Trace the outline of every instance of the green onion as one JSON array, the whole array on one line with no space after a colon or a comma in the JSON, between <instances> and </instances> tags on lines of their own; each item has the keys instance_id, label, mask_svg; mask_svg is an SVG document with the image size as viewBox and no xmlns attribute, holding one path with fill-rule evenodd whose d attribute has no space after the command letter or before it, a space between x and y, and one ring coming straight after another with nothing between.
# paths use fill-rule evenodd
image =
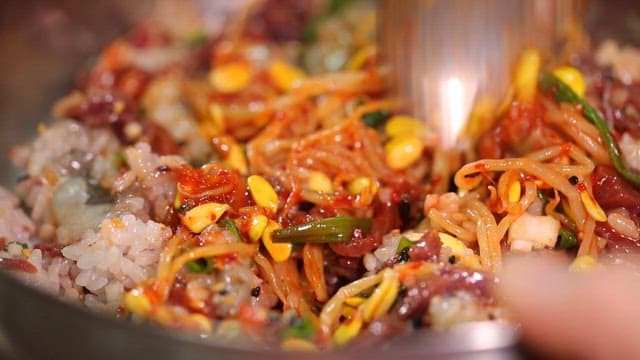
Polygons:
<instances>
[{"instance_id":1,"label":"green onion","mask_svg":"<svg viewBox=\"0 0 640 360\"><path fill-rule=\"evenodd\" d=\"M27 249L28 247L29 246L25 243L20 242L16 241L11 241L13 242L8 242L8 243L4 245L3 251L8 251L8 246L11 244L15 244L20 245L23 249Z\"/></svg>"},{"instance_id":2,"label":"green onion","mask_svg":"<svg viewBox=\"0 0 640 360\"><path fill-rule=\"evenodd\" d=\"M636 186L640 186L640 176L627 167L622 157L617 143L613 137L606 122L588 102L579 96L566 84L559 79L555 75L548 73L541 73L539 80L542 90L555 92L555 97L557 101L580 105L584 116L589 121L596 127L607 150L610 158L615 168L619 174Z\"/></svg>"},{"instance_id":3,"label":"green onion","mask_svg":"<svg viewBox=\"0 0 640 360\"><path fill-rule=\"evenodd\" d=\"M558 249L569 249L573 248L577 246L578 242L576 235L572 230L566 229L561 229L559 233L558 240L556 247Z\"/></svg>"},{"instance_id":4,"label":"green onion","mask_svg":"<svg viewBox=\"0 0 640 360\"><path fill-rule=\"evenodd\" d=\"M400 253L407 248L409 248L412 244L413 246L413 242L406 237L404 236L403 235L400 239L396 252L396 254L399 254Z\"/></svg>"},{"instance_id":5,"label":"green onion","mask_svg":"<svg viewBox=\"0 0 640 360\"><path fill-rule=\"evenodd\" d=\"M347 6L355 0L331 0L329 6L328 14L330 15L334 15L340 12Z\"/></svg>"},{"instance_id":6,"label":"green onion","mask_svg":"<svg viewBox=\"0 0 640 360\"><path fill-rule=\"evenodd\" d=\"M197 32L187 39L187 44L192 47L195 47L204 44L207 40L208 39L207 35L203 32Z\"/></svg>"},{"instance_id":7,"label":"green onion","mask_svg":"<svg viewBox=\"0 0 640 360\"><path fill-rule=\"evenodd\" d=\"M314 42L317 38L318 31L322 24L330 18L339 13L346 7L354 0L331 0L329 4L325 13L321 14L314 18L309 21L303 30L302 37L303 43L309 43Z\"/></svg>"},{"instance_id":8,"label":"green onion","mask_svg":"<svg viewBox=\"0 0 640 360\"><path fill-rule=\"evenodd\" d=\"M213 263L209 260L205 258L200 258L198 259L192 260L186 263L187 268L191 271L191 272L200 274L205 273L210 273L213 269Z\"/></svg>"},{"instance_id":9,"label":"green onion","mask_svg":"<svg viewBox=\"0 0 640 360\"><path fill-rule=\"evenodd\" d=\"M368 126L372 128L376 128L389 118L390 114L387 110L378 110L380 111L375 111L363 114L362 117L362 121Z\"/></svg>"},{"instance_id":10,"label":"green onion","mask_svg":"<svg viewBox=\"0 0 640 360\"><path fill-rule=\"evenodd\" d=\"M410 248L413 244L413 242L403 235L400 239L396 252L396 253L399 257L399 261L402 262L406 262L410 260L409 252Z\"/></svg>"},{"instance_id":11,"label":"green onion","mask_svg":"<svg viewBox=\"0 0 640 360\"><path fill-rule=\"evenodd\" d=\"M237 241L237 242L241 242L242 241L242 237L239 230L232 219L228 218L222 219L219 223L222 228L227 230L233 234Z\"/></svg>"},{"instance_id":12,"label":"green onion","mask_svg":"<svg viewBox=\"0 0 640 360\"><path fill-rule=\"evenodd\" d=\"M311 321L307 317L302 318L295 316L290 320L290 326L284 329L282 333L282 338L293 338L310 339L315 336L315 330Z\"/></svg>"},{"instance_id":13,"label":"green onion","mask_svg":"<svg viewBox=\"0 0 640 360\"><path fill-rule=\"evenodd\" d=\"M329 243L344 242L349 240L353 237L356 230L362 231L363 235L369 231L372 221L367 218L360 218L348 216L337 216L303 224L291 226L286 228L277 230L272 233L272 238L274 242L304 243Z\"/></svg>"}]
</instances>

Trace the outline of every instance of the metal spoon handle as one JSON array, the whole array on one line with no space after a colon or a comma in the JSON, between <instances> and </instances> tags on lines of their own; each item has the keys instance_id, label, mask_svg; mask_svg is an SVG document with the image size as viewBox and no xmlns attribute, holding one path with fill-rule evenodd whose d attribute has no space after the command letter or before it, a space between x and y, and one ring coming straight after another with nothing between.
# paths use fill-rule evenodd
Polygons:
<instances>
[{"instance_id":1,"label":"metal spoon handle","mask_svg":"<svg viewBox=\"0 0 640 360\"><path fill-rule=\"evenodd\" d=\"M474 103L482 98L496 104L502 99L510 82L513 65L519 54L525 47L534 46L549 55L557 52L566 31L585 5L583 0L380 0L381 17L380 37L384 57L391 67L394 89L406 102L409 110L439 132L443 148L454 147L466 125Z\"/></svg>"}]
</instances>

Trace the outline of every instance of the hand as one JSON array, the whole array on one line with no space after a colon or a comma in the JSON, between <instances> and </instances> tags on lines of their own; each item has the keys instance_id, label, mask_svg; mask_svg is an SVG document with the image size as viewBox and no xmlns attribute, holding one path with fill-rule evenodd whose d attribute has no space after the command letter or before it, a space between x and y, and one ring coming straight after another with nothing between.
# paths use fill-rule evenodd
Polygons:
<instances>
[{"instance_id":1,"label":"hand","mask_svg":"<svg viewBox=\"0 0 640 360\"><path fill-rule=\"evenodd\" d=\"M640 275L628 269L613 269L576 273L569 272L567 263L558 259L540 258L514 258L508 260L499 288L499 293L516 318L522 325L524 342L537 352L562 358L573 357L581 359L640 359Z\"/></svg>"}]
</instances>

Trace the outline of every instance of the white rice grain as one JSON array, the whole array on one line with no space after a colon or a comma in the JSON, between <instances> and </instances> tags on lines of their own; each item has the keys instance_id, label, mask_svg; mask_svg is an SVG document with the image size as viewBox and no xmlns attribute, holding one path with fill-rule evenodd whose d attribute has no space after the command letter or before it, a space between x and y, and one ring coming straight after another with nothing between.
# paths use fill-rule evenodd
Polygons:
<instances>
[{"instance_id":1,"label":"white rice grain","mask_svg":"<svg viewBox=\"0 0 640 360\"><path fill-rule=\"evenodd\" d=\"M152 274L163 246L172 233L168 227L150 220L144 221L131 214L125 214L115 217L109 217L102 222L97 230L87 232L80 241L61 249L65 258L74 261L79 273L75 279L75 284L92 292L91 303L110 306L121 300L125 290L129 289L136 284L149 278ZM140 253L146 255L139 258Z\"/></svg>"}]
</instances>

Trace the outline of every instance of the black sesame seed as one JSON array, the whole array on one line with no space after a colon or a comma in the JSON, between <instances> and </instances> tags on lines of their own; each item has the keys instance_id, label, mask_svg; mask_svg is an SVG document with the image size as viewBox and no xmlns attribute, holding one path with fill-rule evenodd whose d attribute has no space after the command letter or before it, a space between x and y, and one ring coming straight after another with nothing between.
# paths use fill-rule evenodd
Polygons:
<instances>
[{"instance_id":1,"label":"black sesame seed","mask_svg":"<svg viewBox=\"0 0 640 360\"><path fill-rule=\"evenodd\" d=\"M411 205L409 200L407 197L403 197L400 201L398 205L398 209L400 218L401 219L407 223L410 219L411 209Z\"/></svg>"},{"instance_id":2,"label":"black sesame seed","mask_svg":"<svg viewBox=\"0 0 640 360\"><path fill-rule=\"evenodd\" d=\"M405 247L407 248L402 249L398 255L399 262L400 262L404 263L409 261L410 259L410 255L409 253L410 247Z\"/></svg>"},{"instance_id":3,"label":"black sesame seed","mask_svg":"<svg viewBox=\"0 0 640 360\"><path fill-rule=\"evenodd\" d=\"M251 290L251 296L254 297L258 297L260 294L261 290L260 286L257 286Z\"/></svg>"},{"instance_id":4,"label":"black sesame seed","mask_svg":"<svg viewBox=\"0 0 640 360\"><path fill-rule=\"evenodd\" d=\"M571 184L573 185L577 185L579 182L579 178L576 176L574 175L572 176L568 179Z\"/></svg>"},{"instance_id":5,"label":"black sesame seed","mask_svg":"<svg viewBox=\"0 0 640 360\"><path fill-rule=\"evenodd\" d=\"M298 208L299 210L304 212L308 212L315 207L315 204L311 202L303 201L298 204Z\"/></svg>"},{"instance_id":6,"label":"black sesame seed","mask_svg":"<svg viewBox=\"0 0 640 360\"><path fill-rule=\"evenodd\" d=\"M223 290L218 291L218 293L220 296L224 296L228 294L230 292L226 289L221 289Z\"/></svg>"},{"instance_id":7,"label":"black sesame seed","mask_svg":"<svg viewBox=\"0 0 640 360\"><path fill-rule=\"evenodd\" d=\"M450 264L454 264L456 263L456 259L454 255L450 255L452 256L449 256L448 261Z\"/></svg>"}]
</instances>

